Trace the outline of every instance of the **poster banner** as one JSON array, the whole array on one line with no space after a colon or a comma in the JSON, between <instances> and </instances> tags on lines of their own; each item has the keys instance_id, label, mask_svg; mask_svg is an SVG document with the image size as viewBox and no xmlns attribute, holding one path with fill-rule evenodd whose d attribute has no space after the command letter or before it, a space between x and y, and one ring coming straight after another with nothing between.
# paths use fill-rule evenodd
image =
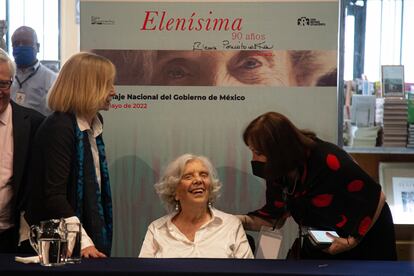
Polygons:
<instances>
[{"instance_id":1,"label":"poster banner","mask_svg":"<svg viewBox=\"0 0 414 276\"><path fill-rule=\"evenodd\" d=\"M336 143L338 125L337 93L338 1L289 1L271 2L207 2L81 1L81 50L94 52L108 57L117 67L116 94L108 112L104 112L105 128L104 135L107 149L114 202L114 256L137 256L149 222L165 214L153 186L163 169L171 160L184 153L192 153L208 156L217 169L223 185L216 207L226 212L239 214L260 208L264 201L265 184L251 173L250 162L251 154L242 141L242 132L248 123L263 112L276 111L285 114L299 127L313 130L323 139Z\"/></svg>"}]
</instances>

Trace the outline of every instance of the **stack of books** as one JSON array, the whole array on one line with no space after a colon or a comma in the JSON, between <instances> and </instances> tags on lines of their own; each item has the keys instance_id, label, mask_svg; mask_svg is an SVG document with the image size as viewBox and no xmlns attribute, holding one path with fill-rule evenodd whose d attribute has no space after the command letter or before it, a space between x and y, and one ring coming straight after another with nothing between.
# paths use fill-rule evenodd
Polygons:
<instances>
[{"instance_id":1,"label":"stack of books","mask_svg":"<svg viewBox=\"0 0 414 276\"><path fill-rule=\"evenodd\" d=\"M407 94L408 100L408 134L407 147L412 148L414 148L414 91Z\"/></svg>"},{"instance_id":2,"label":"stack of books","mask_svg":"<svg viewBox=\"0 0 414 276\"><path fill-rule=\"evenodd\" d=\"M381 128L379 126L376 126L372 127L358 127L354 134L352 146L355 147L375 147L377 143L378 132Z\"/></svg>"},{"instance_id":3,"label":"stack of books","mask_svg":"<svg viewBox=\"0 0 414 276\"><path fill-rule=\"evenodd\" d=\"M409 124L408 129L408 140L407 147L412 148L414 148L414 122L413 124Z\"/></svg>"},{"instance_id":4,"label":"stack of books","mask_svg":"<svg viewBox=\"0 0 414 276\"><path fill-rule=\"evenodd\" d=\"M408 111L407 100L403 98L384 98L383 115L383 147L406 147L407 143L407 115Z\"/></svg>"},{"instance_id":5,"label":"stack of books","mask_svg":"<svg viewBox=\"0 0 414 276\"><path fill-rule=\"evenodd\" d=\"M384 103L384 98L376 98L376 104L375 121L376 125L382 126L383 125L383 121Z\"/></svg>"}]
</instances>

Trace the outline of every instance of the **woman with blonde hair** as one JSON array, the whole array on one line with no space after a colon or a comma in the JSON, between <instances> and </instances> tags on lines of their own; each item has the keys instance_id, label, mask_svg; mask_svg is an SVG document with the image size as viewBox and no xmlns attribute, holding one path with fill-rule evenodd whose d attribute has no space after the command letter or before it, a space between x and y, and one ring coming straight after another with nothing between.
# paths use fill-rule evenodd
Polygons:
<instances>
[{"instance_id":1,"label":"woman with blonde hair","mask_svg":"<svg viewBox=\"0 0 414 276\"><path fill-rule=\"evenodd\" d=\"M82 256L96 258L110 255L112 239L112 204L108 170L102 136L103 124L102 116L98 112L102 110L108 110L111 99L116 93L113 85L115 76L115 67L109 60L101 56L91 53L82 52L74 55L64 64L56 81L49 92L48 102L50 109L54 111L43 123L37 132L31 170L33 184L29 207L25 216L29 224L37 224L41 221L54 218L65 218L66 222L81 222L83 227L81 247Z\"/></svg>"}]
</instances>

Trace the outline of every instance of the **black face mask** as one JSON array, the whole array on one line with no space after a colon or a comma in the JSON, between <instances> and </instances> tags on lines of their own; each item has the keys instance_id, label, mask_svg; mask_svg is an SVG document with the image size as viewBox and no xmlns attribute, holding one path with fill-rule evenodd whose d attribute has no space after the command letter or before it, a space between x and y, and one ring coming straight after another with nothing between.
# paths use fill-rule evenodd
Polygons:
<instances>
[{"instance_id":1,"label":"black face mask","mask_svg":"<svg viewBox=\"0 0 414 276\"><path fill-rule=\"evenodd\" d=\"M257 176L261 178L266 179L265 172L265 162L257 161L253 161L253 160L251 161L252 171L253 175Z\"/></svg>"}]
</instances>

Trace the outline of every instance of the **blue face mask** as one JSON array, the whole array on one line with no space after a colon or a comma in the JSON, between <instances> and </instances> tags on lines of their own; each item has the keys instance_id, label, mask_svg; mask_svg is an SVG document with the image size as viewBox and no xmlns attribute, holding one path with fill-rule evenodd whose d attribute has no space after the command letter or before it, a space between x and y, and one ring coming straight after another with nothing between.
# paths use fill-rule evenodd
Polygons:
<instances>
[{"instance_id":1,"label":"blue face mask","mask_svg":"<svg viewBox=\"0 0 414 276\"><path fill-rule=\"evenodd\" d=\"M13 55L16 63L18 67L26 67L31 65L35 63L37 54L35 48L31 46L15 46L17 47L13 47Z\"/></svg>"}]
</instances>

